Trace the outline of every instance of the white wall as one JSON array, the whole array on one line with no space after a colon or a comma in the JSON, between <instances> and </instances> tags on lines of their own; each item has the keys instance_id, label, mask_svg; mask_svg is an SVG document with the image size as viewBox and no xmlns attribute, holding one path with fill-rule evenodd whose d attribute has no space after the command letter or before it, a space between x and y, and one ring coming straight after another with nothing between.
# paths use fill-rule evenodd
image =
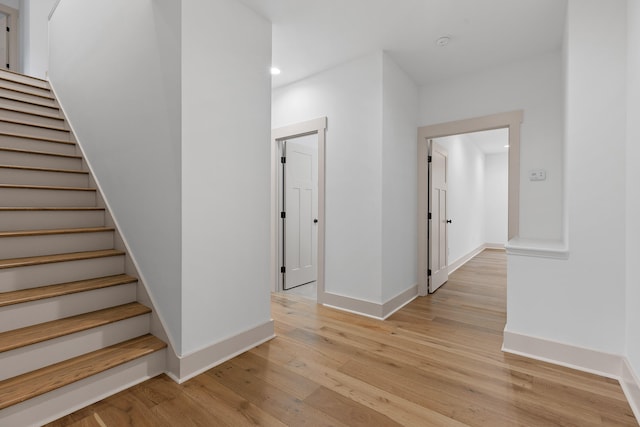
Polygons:
<instances>
[{"instance_id":1,"label":"white wall","mask_svg":"<svg viewBox=\"0 0 640 427\"><path fill-rule=\"evenodd\" d=\"M269 287L270 261L270 98L271 24L236 0L190 0L182 2L182 274L183 351L188 353L218 342L270 321L270 291Z\"/></svg>"},{"instance_id":2,"label":"white wall","mask_svg":"<svg viewBox=\"0 0 640 427\"><path fill-rule=\"evenodd\" d=\"M626 293L627 334L626 338L628 359L631 363L636 374L640 374L640 274L637 264L640 259L640 193L638 189L640 178L640 125L637 119L640 115L640 3L636 0L629 0L627 4L628 29L627 48L628 57L627 80L627 118L626 171L626 226L626 280L627 284Z\"/></svg>"},{"instance_id":3,"label":"white wall","mask_svg":"<svg viewBox=\"0 0 640 427\"><path fill-rule=\"evenodd\" d=\"M478 73L421 87L419 120L421 126L521 109L525 110L521 136L520 223L520 236L553 239L562 237L563 112L562 103L562 65L560 52L549 54ZM530 169L546 168L548 179L543 182L531 183L526 178Z\"/></svg>"},{"instance_id":4,"label":"white wall","mask_svg":"<svg viewBox=\"0 0 640 427\"><path fill-rule=\"evenodd\" d=\"M382 164L381 133L382 111L382 53L374 53L273 91L272 112L272 127L276 128L324 116L328 117L328 127L326 135L326 208L325 291L371 302L381 302L381 235L382 219L381 206Z\"/></svg>"},{"instance_id":5,"label":"white wall","mask_svg":"<svg viewBox=\"0 0 640 427\"><path fill-rule=\"evenodd\" d=\"M448 227L449 255L448 260L450 265L485 243L484 217L485 213L485 155L476 145L468 140L464 134L436 139L435 141L447 149L447 177L448 181L447 204L447 217L453 221Z\"/></svg>"},{"instance_id":6,"label":"white wall","mask_svg":"<svg viewBox=\"0 0 640 427\"><path fill-rule=\"evenodd\" d=\"M382 158L382 303L417 284L417 128L418 90L414 82L384 53L383 63Z\"/></svg>"},{"instance_id":7,"label":"white wall","mask_svg":"<svg viewBox=\"0 0 640 427\"><path fill-rule=\"evenodd\" d=\"M26 1L24 0L2 0L1 2L0 0L0 4L11 7L11 8L18 9L19 11L21 1Z\"/></svg>"},{"instance_id":8,"label":"white wall","mask_svg":"<svg viewBox=\"0 0 640 427\"><path fill-rule=\"evenodd\" d=\"M156 310L164 320L177 351L181 348L181 250L180 245L181 211L180 94L180 5L172 0L133 2L125 0L100 1L64 0L58 6L51 20L50 78L115 217L137 261L141 274L157 303Z\"/></svg>"},{"instance_id":9,"label":"white wall","mask_svg":"<svg viewBox=\"0 0 640 427\"><path fill-rule=\"evenodd\" d=\"M485 243L503 245L507 243L508 237L508 152L503 153L489 154L485 154L485 170L484 229L485 233L484 237Z\"/></svg>"},{"instance_id":10,"label":"white wall","mask_svg":"<svg viewBox=\"0 0 640 427\"><path fill-rule=\"evenodd\" d=\"M48 16L58 0L21 0L20 18L22 27L21 32L22 37L21 44L21 59L23 73L41 78L47 78L49 54L48 25Z\"/></svg>"},{"instance_id":11,"label":"white wall","mask_svg":"<svg viewBox=\"0 0 640 427\"><path fill-rule=\"evenodd\" d=\"M623 354L625 349L625 219L625 176L626 56L626 2L605 2L594 0L570 0L568 7L566 49L567 82L566 93L567 114L566 119L567 187L569 260L546 259L510 255L508 261L508 331L614 354Z\"/></svg>"}]
</instances>

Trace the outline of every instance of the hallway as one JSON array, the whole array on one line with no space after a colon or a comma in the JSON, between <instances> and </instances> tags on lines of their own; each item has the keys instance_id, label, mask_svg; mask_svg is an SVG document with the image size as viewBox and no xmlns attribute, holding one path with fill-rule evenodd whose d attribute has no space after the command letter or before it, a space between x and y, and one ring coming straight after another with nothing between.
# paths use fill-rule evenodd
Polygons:
<instances>
[{"instance_id":1,"label":"hallway","mask_svg":"<svg viewBox=\"0 0 640 427\"><path fill-rule=\"evenodd\" d=\"M141 384L51 424L55 426L191 426L245 425L376 426L590 426L637 425L617 381L500 352L506 300L506 257L503 251L486 250L451 275L448 283L431 296L417 299L383 322L323 307L303 297L278 294L272 295L272 314L276 324L276 338L180 385L163 375Z\"/></svg>"}]
</instances>

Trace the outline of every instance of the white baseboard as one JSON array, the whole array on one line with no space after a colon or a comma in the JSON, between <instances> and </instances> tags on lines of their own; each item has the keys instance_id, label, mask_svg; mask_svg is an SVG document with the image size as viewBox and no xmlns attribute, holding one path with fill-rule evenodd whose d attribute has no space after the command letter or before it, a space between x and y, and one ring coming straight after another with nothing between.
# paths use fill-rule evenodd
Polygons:
<instances>
[{"instance_id":1,"label":"white baseboard","mask_svg":"<svg viewBox=\"0 0 640 427\"><path fill-rule=\"evenodd\" d=\"M624 357L624 360L620 382L624 393L637 420L640 420L640 379L636 374L630 365L628 359Z\"/></svg>"},{"instance_id":2,"label":"white baseboard","mask_svg":"<svg viewBox=\"0 0 640 427\"><path fill-rule=\"evenodd\" d=\"M379 303L367 301L332 293L325 292L322 297L322 303L326 306L360 315L377 319L383 320L410 302L418 296L417 283L384 303Z\"/></svg>"},{"instance_id":3,"label":"white baseboard","mask_svg":"<svg viewBox=\"0 0 640 427\"><path fill-rule=\"evenodd\" d=\"M274 326L273 319L269 321L219 342L172 360L168 360L168 368L167 375L178 383L184 382L234 357L275 337Z\"/></svg>"},{"instance_id":4,"label":"white baseboard","mask_svg":"<svg viewBox=\"0 0 640 427\"><path fill-rule=\"evenodd\" d=\"M620 379L622 374L623 356L575 346L563 343L508 331L505 327L502 351L575 369L614 379Z\"/></svg>"}]
</instances>

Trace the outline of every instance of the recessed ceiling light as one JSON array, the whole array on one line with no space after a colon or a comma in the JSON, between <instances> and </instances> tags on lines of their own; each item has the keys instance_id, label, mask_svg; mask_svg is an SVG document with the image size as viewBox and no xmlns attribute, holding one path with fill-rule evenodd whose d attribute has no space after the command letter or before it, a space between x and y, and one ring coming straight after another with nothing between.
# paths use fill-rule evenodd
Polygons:
<instances>
[{"instance_id":1,"label":"recessed ceiling light","mask_svg":"<svg viewBox=\"0 0 640 427\"><path fill-rule=\"evenodd\" d=\"M508 148L511 146L508 145L504 145L504 148Z\"/></svg>"},{"instance_id":2,"label":"recessed ceiling light","mask_svg":"<svg viewBox=\"0 0 640 427\"><path fill-rule=\"evenodd\" d=\"M436 41L436 45L440 47L444 47L448 45L451 39L451 37L449 36L441 36L443 37L439 37Z\"/></svg>"},{"instance_id":3,"label":"recessed ceiling light","mask_svg":"<svg viewBox=\"0 0 640 427\"><path fill-rule=\"evenodd\" d=\"M275 67L271 67L270 70L271 75L277 75L281 74L281 70L279 68Z\"/></svg>"}]
</instances>

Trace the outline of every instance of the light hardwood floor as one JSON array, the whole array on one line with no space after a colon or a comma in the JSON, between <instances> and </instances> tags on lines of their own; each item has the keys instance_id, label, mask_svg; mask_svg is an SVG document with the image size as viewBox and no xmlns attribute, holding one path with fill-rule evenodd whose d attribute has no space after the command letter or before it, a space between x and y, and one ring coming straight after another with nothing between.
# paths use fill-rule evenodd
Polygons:
<instances>
[{"instance_id":1,"label":"light hardwood floor","mask_svg":"<svg viewBox=\"0 0 640 427\"><path fill-rule=\"evenodd\" d=\"M276 326L276 338L181 385L162 375L55 422L50 426L240 426L244 425L299 426L595 426L638 425L617 381L500 352L505 321L506 259L504 252L487 250L456 271L447 283L432 296L417 299L383 322L322 307L303 297L279 294L273 296L272 311Z\"/></svg>"}]
</instances>

